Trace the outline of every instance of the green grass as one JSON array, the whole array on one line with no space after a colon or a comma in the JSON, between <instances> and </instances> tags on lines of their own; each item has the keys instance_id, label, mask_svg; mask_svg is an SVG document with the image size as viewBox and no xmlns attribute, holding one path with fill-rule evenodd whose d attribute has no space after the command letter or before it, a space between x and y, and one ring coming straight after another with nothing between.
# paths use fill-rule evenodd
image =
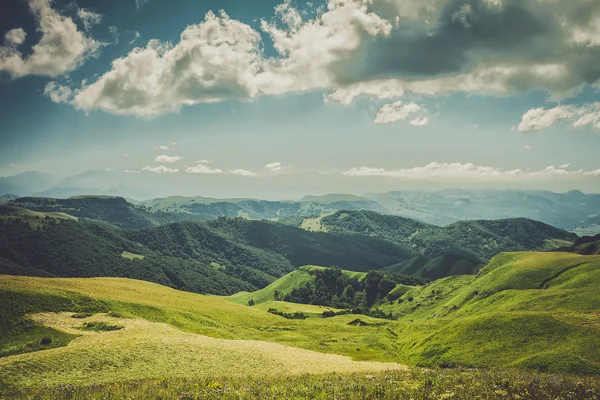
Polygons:
<instances>
[{"instance_id":1,"label":"green grass","mask_svg":"<svg viewBox=\"0 0 600 400\"><path fill-rule=\"evenodd\" d=\"M143 260L145 256L141 255L132 253L131 252L123 251L121 255L124 259L125 258L132 260Z\"/></svg>"},{"instance_id":2,"label":"green grass","mask_svg":"<svg viewBox=\"0 0 600 400\"><path fill-rule=\"evenodd\" d=\"M78 220L78 218L62 212L44 212L34 211L19 207L11 207L9 212L0 215L0 220L8 221L13 220L19 220L24 222L34 229L40 228L46 220L60 221L61 220Z\"/></svg>"},{"instance_id":3,"label":"green grass","mask_svg":"<svg viewBox=\"0 0 600 400\"><path fill-rule=\"evenodd\" d=\"M0 374L6 387L33 387L42 381L51 385L143 379L178 378L219 379L226 374L248 378L266 376L273 378L307 373L352 372L390 368L390 364L361 364L354 361L389 362L428 367L512 368L600 376L600 256L582 256L569 253L511 253L498 256L476 276L460 276L441 279L421 287L396 287L401 295L399 300L381 305L382 310L397 315L398 321L380 320L360 315L367 326L348 325L357 315L344 315L320 319L321 307L272 301L273 290L284 290L311 277L305 269L281 278L268 290L226 298L182 292L147 282L113 278L65 279L0 276L0 302L7 307L0 308L0 349L19 348L21 353L39 349L25 346L34 339L22 333L32 328L37 341L47 335L66 335L63 342L53 336L51 344L64 346L41 352L32 352L0 358ZM121 331L90 332L79 329L83 323L93 321L125 326ZM301 312L311 315L307 320L290 320L267 313L269 307L285 312ZM248 307L243 296L257 298L256 306ZM94 315L79 320L72 318L73 313L89 313ZM265 389L289 390L265 383Z\"/></svg>"},{"instance_id":4,"label":"green grass","mask_svg":"<svg viewBox=\"0 0 600 400\"><path fill-rule=\"evenodd\" d=\"M274 300L274 294L276 290L279 291L285 295L290 293L293 289L302 287L308 283L314 282L314 276L310 274L311 271L322 270L326 268L318 266L308 265L300 268L278 279L266 287L254 292L240 292L228 297L230 301L240 304L247 304L252 299L256 305ZM346 276L360 280L366 278L366 272L342 271Z\"/></svg>"},{"instance_id":5,"label":"green grass","mask_svg":"<svg viewBox=\"0 0 600 400\"><path fill-rule=\"evenodd\" d=\"M344 374L308 375L289 377L237 377L205 378L131 381L83 386L62 386L58 387L22 389L9 393L11 399L28 399L47 400L59 398L100 400L135 399L172 399L185 400L208 399L304 399L389 400L476 399L529 399L544 400L567 399L596 399L600 397L600 380L593 378L583 378L564 375L552 375L518 371L437 370L415 370L406 372L391 372L371 374Z\"/></svg>"}]
</instances>

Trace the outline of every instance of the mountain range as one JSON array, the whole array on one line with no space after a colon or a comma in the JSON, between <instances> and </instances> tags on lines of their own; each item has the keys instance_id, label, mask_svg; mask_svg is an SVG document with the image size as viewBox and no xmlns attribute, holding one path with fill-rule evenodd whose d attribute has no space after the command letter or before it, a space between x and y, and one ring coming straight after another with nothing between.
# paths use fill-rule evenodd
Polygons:
<instances>
[{"instance_id":1,"label":"mountain range","mask_svg":"<svg viewBox=\"0 0 600 400\"><path fill-rule=\"evenodd\" d=\"M223 216L239 216L257 219L277 219L297 217L314 217L342 210L364 210L416 219L425 223L444 226L458 221L471 220L487 220L513 218L526 218L539 221L583 235L592 235L600 232L600 194L588 194L578 191L559 193L537 190L476 190L448 189L436 191L419 191L411 190L364 194L360 196L353 194L332 194L300 197L296 200L264 200L249 198L214 198L207 196L176 196L156 197L152 182L142 187L137 186L129 174L101 170L85 172L60 181L49 175L36 172L31 172L0 179L0 204L10 199L3 195L44 197L62 199L83 195L123 197L133 204L144 207L150 211L180 212L198 215L197 219L207 219Z\"/></svg>"}]
</instances>

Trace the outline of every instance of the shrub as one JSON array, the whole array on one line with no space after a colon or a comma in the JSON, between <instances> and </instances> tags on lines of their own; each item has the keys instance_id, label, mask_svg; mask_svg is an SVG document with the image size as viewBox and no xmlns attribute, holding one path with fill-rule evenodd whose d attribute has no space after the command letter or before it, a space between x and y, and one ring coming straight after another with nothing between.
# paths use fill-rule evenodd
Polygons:
<instances>
[{"instance_id":1,"label":"shrub","mask_svg":"<svg viewBox=\"0 0 600 400\"><path fill-rule=\"evenodd\" d=\"M48 345L52 343L52 338L48 337L43 337L40 342L40 345Z\"/></svg>"},{"instance_id":2,"label":"shrub","mask_svg":"<svg viewBox=\"0 0 600 400\"><path fill-rule=\"evenodd\" d=\"M78 313L75 313L70 317L80 319L87 318L93 315L92 313L86 312L82 312Z\"/></svg>"}]
</instances>

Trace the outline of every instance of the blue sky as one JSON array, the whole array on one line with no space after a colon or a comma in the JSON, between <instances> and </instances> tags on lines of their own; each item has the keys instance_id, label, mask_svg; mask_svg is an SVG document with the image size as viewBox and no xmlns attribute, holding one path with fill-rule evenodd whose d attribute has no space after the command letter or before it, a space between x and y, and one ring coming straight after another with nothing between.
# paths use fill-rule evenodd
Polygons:
<instances>
[{"instance_id":1,"label":"blue sky","mask_svg":"<svg viewBox=\"0 0 600 400\"><path fill-rule=\"evenodd\" d=\"M92 169L133 175L140 187L157 179L211 185L212 194L234 181L242 187L268 187L275 196L280 179L312 191L366 190L395 188L440 186L531 187L561 190L571 187L591 191L600 191L600 97L597 86L600 81L600 6L588 1L490 0L356 0L319 2L259 1L89 1L5 0L1 6L0 31L4 39L0 51L0 177L31 170L46 171L62 179ZM317 188L305 184L307 174L328 178ZM256 185L256 179L272 180L271 184Z\"/></svg>"}]
</instances>

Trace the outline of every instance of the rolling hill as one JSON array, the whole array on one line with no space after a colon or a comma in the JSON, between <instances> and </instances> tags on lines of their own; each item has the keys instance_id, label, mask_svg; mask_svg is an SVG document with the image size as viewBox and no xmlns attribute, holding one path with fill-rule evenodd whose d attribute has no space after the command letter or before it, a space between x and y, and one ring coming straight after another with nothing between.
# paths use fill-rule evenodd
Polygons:
<instances>
[{"instance_id":1,"label":"rolling hill","mask_svg":"<svg viewBox=\"0 0 600 400\"><path fill-rule=\"evenodd\" d=\"M136 230L122 230L107 224L84 220L77 221L74 217L56 213L26 210L9 208L0 218L0 273L26 275L71 277L119 276L146 280L186 290L203 293L226 294L265 287L276 279L305 264L337 265L350 270L364 271L383 268L414 256L414 251L380 239L350 235L334 235L307 232L301 229L264 221L251 221L239 218L223 218L207 222L183 222ZM143 259L123 256L124 252L142 256ZM112 215L116 216L120 213L113 210Z\"/></svg>"},{"instance_id":2,"label":"rolling hill","mask_svg":"<svg viewBox=\"0 0 600 400\"><path fill-rule=\"evenodd\" d=\"M577 237L576 235L540 222L521 218L490 221L485 220L475 221L462 221L442 227L427 224L414 220L396 216L384 215L367 211L339 211L333 214L320 218L320 225L326 232L353 232L383 239L415 249L421 255L431 258L449 255L462 256L469 261L476 260L487 262L495 255L502 252L547 250L561 247L573 242Z\"/></svg>"},{"instance_id":3,"label":"rolling hill","mask_svg":"<svg viewBox=\"0 0 600 400\"><path fill-rule=\"evenodd\" d=\"M126 279L106 278L64 279L0 276L0 302L10 306L0 308L0 359L0 392L20 388L36 387L42 380L49 386L138 379L172 379L190 377L215 380L223 374L246 377L262 374L271 377L330 371L342 373L403 369L396 363L429 367L512 368L596 376L600 375L600 326L597 313L599 308L600 256L585 256L569 253L506 253L496 256L478 275L444 278L425 285L403 287L397 300L382 301L379 307L393 313L397 320L386 320L349 314L322 318L314 306L266 301L263 306L248 307L226 298L182 292L151 283ZM264 311L265 307L279 307L290 312L309 312L308 319L292 320ZM278 288L284 290L295 279L282 278ZM84 326L98 327L97 331L85 332Z\"/></svg>"}]
</instances>

